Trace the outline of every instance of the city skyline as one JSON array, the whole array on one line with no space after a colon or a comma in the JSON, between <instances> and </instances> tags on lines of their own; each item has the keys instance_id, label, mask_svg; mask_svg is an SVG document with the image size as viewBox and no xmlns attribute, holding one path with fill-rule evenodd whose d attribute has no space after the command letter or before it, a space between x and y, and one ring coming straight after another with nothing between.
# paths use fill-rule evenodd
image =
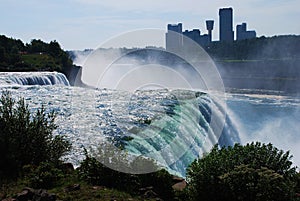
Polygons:
<instances>
[{"instance_id":1,"label":"city skyline","mask_svg":"<svg viewBox=\"0 0 300 201\"><path fill-rule=\"evenodd\" d=\"M212 35L214 27L214 20L205 20L207 33L205 33L199 29L195 28L191 30L183 30L183 23L173 24L167 24L167 31L165 35L165 39L166 45L165 47L167 51L178 52L184 49L190 49L192 44L190 44L189 39L191 39L197 44L203 47L208 47L212 41ZM229 7L230 8L219 8L219 39L214 41L217 41L231 43L234 41L256 38L256 30L247 30L247 23L243 22L242 24L237 24L235 31L233 25L234 24L233 17L234 17L233 12L233 8Z\"/></svg>"},{"instance_id":2,"label":"city skyline","mask_svg":"<svg viewBox=\"0 0 300 201\"><path fill-rule=\"evenodd\" d=\"M224 1L212 1L208 3L203 3L193 0L184 1L180 0L153 1L147 0L143 1L131 0L124 1L110 0L96 1L98 0L63 0L59 1L47 0L42 1L30 0L24 2L15 0L0 0L1 5L0 10L0 21L1 25L0 34L15 38L20 39L27 43L32 39L36 38L48 42L52 40L57 40L65 50L71 50L91 48L96 48L105 41L119 34L133 30L151 28L162 29L166 30L166 25L181 22L185 25L184 29L191 29L195 28L200 29L203 34L206 26L205 20L209 19L214 20L215 24L212 38L215 42L219 37L219 32L218 28L219 20L218 12L220 8L232 7L234 10L233 28L235 31L237 25L246 22L249 30L257 30L257 37L292 34L296 35L300 35L300 26L297 22L300 16L298 9L300 5L300 0L273 1L269 0L246 0L242 2L236 0ZM164 46L164 41L160 44L150 44L148 45Z\"/></svg>"}]
</instances>

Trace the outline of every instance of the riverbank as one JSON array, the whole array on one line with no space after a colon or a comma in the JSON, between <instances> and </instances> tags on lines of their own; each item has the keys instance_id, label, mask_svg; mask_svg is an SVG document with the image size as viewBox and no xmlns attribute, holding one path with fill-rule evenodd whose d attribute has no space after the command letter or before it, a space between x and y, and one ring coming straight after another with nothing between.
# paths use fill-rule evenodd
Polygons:
<instances>
[{"instance_id":1,"label":"riverbank","mask_svg":"<svg viewBox=\"0 0 300 201\"><path fill-rule=\"evenodd\" d=\"M103 175L93 182L86 178L82 177L82 174L90 174L91 177L97 177L97 173L85 172L79 168L75 170L71 164L64 164L59 170L59 175L53 175L51 169L44 172L36 173L30 176L39 178L41 183L34 183L34 178L25 175L13 181L7 182L0 187L0 201L27 201L31 200L35 201L39 200L48 201L64 201L73 200L84 201L88 200L92 201L123 200L139 201L140 200L152 201L167 200L181 200L184 196L183 190L186 185L185 181L181 178L176 177L168 174L166 171L162 170L155 173L151 173L147 175L127 175L107 169L107 174L113 174L117 177L109 177L114 186L109 185L106 180L107 176ZM50 185L49 180L55 179L54 185ZM92 165L93 169L98 167ZM156 183L150 183L156 180Z\"/></svg>"}]
</instances>

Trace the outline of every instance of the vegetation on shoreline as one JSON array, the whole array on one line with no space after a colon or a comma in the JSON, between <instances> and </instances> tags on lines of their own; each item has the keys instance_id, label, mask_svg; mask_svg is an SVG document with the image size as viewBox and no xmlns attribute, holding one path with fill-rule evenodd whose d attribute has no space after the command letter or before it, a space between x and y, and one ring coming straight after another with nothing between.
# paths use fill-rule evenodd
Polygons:
<instances>
[{"instance_id":1,"label":"vegetation on shoreline","mask_svg":"<svg viewBox=\"0 0 300 201\"><path fill-rule=\"evenodd\" d=\"M223 148L219 149L217 145L213 148L209 154L200 159L194 161L187 170L187 180L190 185L188 187L188 194L192 200L216 201L220 200L225 201L247 201L269 201L296 200L296 191L299 190L299 175L296 171L296 167L292 167L291 157L289 153L278 149L271 144L252 143L244 146L237 144L233 147Z\"/></svg>"},{"instance_id":2,"label":"vegetation on shoreline","mask_svg":"<svg viewBox=\"0 0 300 201\"><path fill-rule=\"evenodd\" d=\"M233 43L229 43L213 42L212 44L204 48L207 52L214 60L230 62L234 62L238 61L240 62L244 61L252 62L250 61L269 60L283 60L300 59L300 36L292 35L284 35L282 36L278 36L268 37L262 36L262 37L244 40L238 41L234 41Z\"/></svg>"},{"instance_id":3,"label":"vegetation on shoreline","mask_svg":"<svg viewBox=\"0 0 300 201\"><path fill-rule=\"evenodd\" d=\"M22 98L17 101L13 99L10 93L6 91L3 91L0 100L0 165L0 184L3 179L8 178L14 178L19 176L23 167L27 165L37 166L44 162L46 162L57 166L62 163L61 158L63 156L70 150L71 144L61 136L53 136L53 132L57 127L54 122L55 118L55 113L53 112L46 113L44 106L31 115L30 111L23 98Z\"/></svg>"},{"instance_id":4,"label":"vegetation on shoreline","mask_svg":"<svg viewBox=\"0 0 300 201\"><path fill-rule=\"evenodd\" d=\"M67 73L68 70L73 67L73 62L66 51L62 50L58 42L54 40L49 43L44 42L39 39L33 39L29 44L24 44L21 40L17 39L9 38L3 35L0 35L0 71L56 71L64 73Z\"/></svg>"}]
</instances>

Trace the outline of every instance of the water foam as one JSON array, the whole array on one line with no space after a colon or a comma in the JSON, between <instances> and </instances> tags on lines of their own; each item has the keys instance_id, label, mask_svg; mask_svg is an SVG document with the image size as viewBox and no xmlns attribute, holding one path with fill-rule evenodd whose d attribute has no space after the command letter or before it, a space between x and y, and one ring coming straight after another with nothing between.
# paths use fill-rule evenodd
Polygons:
<instances>
[{"instance_id":1,"label":"water foam","mask_svg":"<svg viewBox=\"0 0 300 201\"><path fill-rule=\"evenodd\" d=\"M0 75L0 86L22 85L63 85L68 86L70 85L68 80L67 79L64 74L56 72L1 72Z\"/></svg>"}]
</instances>

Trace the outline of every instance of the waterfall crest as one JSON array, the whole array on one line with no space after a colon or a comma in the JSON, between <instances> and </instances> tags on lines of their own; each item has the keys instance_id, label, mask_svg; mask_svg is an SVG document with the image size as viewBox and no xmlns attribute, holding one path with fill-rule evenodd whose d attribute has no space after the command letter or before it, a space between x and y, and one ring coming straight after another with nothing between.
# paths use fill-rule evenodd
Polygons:
<instances>
[{"instance_id":1,"label":"waterfall crest","mask_svg":"<svg viewBox=\"0 0 300 201\"><path fill-rule=\"evenodd\" d=\"M64 74L56 72L4 72L0 73L0 84L1 86L20 85L63 85L68 86L70 85L68 80L65 76Z\"/></svg>"}]
</instances>

